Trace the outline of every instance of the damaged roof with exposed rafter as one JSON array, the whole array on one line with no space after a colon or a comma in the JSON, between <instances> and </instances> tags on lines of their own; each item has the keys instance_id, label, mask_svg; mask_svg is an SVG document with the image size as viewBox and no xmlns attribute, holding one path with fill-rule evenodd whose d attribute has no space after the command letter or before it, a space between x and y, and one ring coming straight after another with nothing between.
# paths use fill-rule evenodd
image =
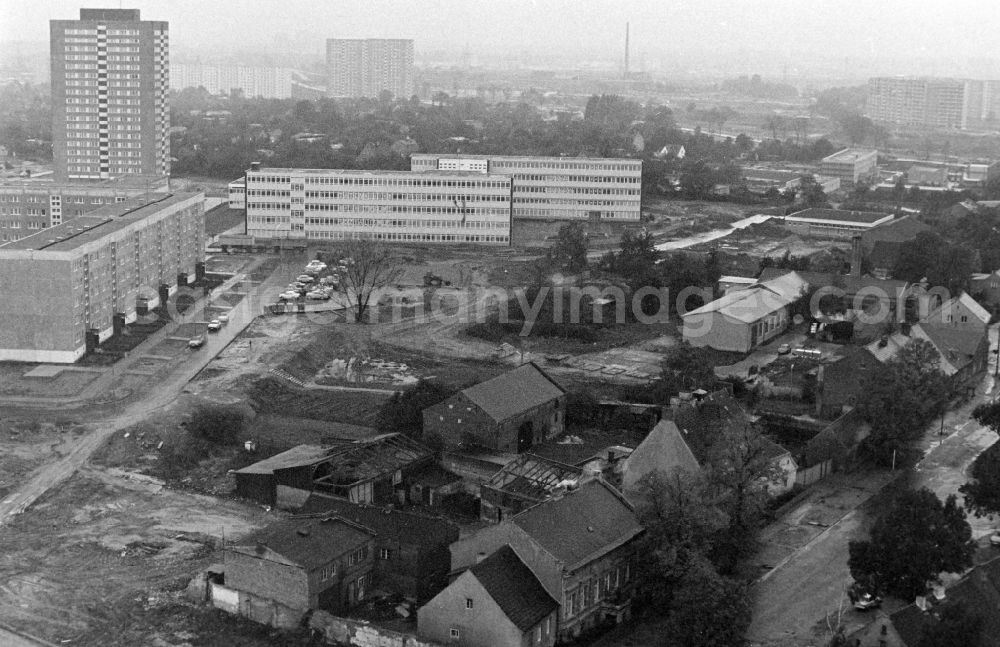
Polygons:
<instances>
[{"instance_id":1,"label":"damaged roof with exposed rafter","mask_svg":"<svg viewBox=\"0 0 1000 647\"><path fill-rule=\"evenodd\" d=\"M561 483L565 481L578 482L582 475L582 469L531 454L526 452L506 465L492 477L486 485L494 489L539 501L544 499Z\"/></svg>"},{"instance_id":2,"label":"damaged roof with exposed rafter","mask_svg":"<svg viewBox=\"0 0 1000 647\"><path fill-rule=\"evenodd\" d=\"M323 460L317 464L317 474L327 472L314 480L319 485L330 485L345 486L373 480L383 475L392 473L405 466L433 456L431 450L398 432L379 436L367 441L347 444L334 450Z\"/></svg>"}]
</instances>

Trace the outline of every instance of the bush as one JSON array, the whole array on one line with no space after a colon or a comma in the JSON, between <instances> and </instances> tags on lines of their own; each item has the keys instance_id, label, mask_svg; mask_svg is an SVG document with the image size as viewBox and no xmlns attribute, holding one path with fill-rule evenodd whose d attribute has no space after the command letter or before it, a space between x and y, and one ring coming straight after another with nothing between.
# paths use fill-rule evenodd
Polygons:
<instances>
[{"instance_id":1,"label":"bush","mask_svg":"<svg viewBox=\"0 0 1000 647\"><path fill-rule=\"evenodd\" d=\"M198 408L192 415L187 427L192 436L215 444L226 445L239 443L246 423L246 415L243 410L235 406L223 405L206 405Z\"/></svg>"}]
</instances>

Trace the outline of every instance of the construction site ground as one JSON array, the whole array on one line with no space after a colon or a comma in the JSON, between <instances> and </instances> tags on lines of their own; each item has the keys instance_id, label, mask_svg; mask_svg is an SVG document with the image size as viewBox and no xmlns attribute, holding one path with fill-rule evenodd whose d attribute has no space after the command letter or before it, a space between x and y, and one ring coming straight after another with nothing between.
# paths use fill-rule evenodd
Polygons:
<instances>
[{"instance_id":1,"label":"construction site ground","mask_svg":"<svg viewBox=\"0 0 1000 647\"><path fill-rule=\"evenodd\" d=\"M0 407L0 506L7 505L0 522L0 615L11 627L62 645L281 645L288 637L185 602L182 592L190 579L208 564L221 561L220 544L276 518L260 506L234 500L232 470L301 443L321 444L365 438L376 432L380 407L396 392L422 378L436 378L459 387L489 379L530 358L545 363L567 387L610 385L636 379L625 374L632 369L654 372L663 349L674 342L669 330L625 331L615 345L576 349L578 357L551 359L559 345L531 339L521 353L497 353L497 346L465 334L469 321L415 317L375 324L329 323L304 315L260 315L240 330L255 307L264 311L262 298L297 274L310 256L277 259L251 255L215 256L208 261L210 271L231 274L249 272L246 282L218 291L205 314L234 308L228 328L208 336L207 350L188 350L187 338L203 331L203 316L183 323L127 359L127 368L104 367L98 379L105 391L73 409L25 404ZM461 287L518 286L530 278L529 257L487 256L473 250L412 252L399 284L420 289L428 272ZM240 406L249 418L241 441L253 441L251 451L240 443L211 449L179 469L165 457L185 441L191 413L208 402ZM6 371L23 383L32 365L0 365L0 384ZM23 505L19 503L28 491L42 493ZM452 308L457 315L468 314L469 303ZM46 469L58 463L60 475ZM52 377L37 381L57 386Z\"/></svg>"},{"instance_id":2,"label":"construction site ground","mask_svg":"<svg viewBox=\"0 0 1000 647\"><path fill-rule=\"evenodd\" d=\"M221 558L218 551L224 541L243 535L278 518L261 508L172 490L151 479L125 478L119 471L85 468L60 488L49 493L27 513L8 521L3 530L4 551L0 555L0 613L7 625L57 644L132 647L136 645L178 646L199 644L270 645L268 631L248 623L240 623L188 602L183 593L193 574ZM228 633L228 643L214 640Z\"/></svg>"}]
</instances>

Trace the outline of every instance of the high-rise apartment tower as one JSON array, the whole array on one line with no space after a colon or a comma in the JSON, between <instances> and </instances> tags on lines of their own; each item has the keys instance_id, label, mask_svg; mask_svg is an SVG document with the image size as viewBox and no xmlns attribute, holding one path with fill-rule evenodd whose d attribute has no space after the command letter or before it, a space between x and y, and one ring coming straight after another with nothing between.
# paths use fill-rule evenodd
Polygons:
<instances>
[{"instance_id":1,"label":"high-rise apartment tower","mask_svg":"<svg viewBox=\"0 0 1000 647\"><path fill-rule=\"evenodd\" d=\"M331 97L376 97L383 91L388 90L397 98L410 98L413 93L413 41L405 39L327 39L327 94Z\"/></svg>"},{"instance_id":2,"label":"high-rise apartment tower","mask_svg":"<svg viewBox=\"0 0 1000 647\"><path fill-rule=\"evenodd\" d=\"M142 21L137 9L80 9L80 20L50 20L50 32L54 173L57 181L78 181L99 180L123 175L163 177L169 175L169 100L168 22L162 21Z\"/></svg>"}]
</instances>

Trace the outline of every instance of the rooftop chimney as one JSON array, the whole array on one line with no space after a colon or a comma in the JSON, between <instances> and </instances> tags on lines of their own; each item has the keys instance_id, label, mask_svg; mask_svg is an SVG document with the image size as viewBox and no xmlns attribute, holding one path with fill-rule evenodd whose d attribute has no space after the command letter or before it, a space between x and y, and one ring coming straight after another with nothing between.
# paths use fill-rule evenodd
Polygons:
<instances>
[{"instance_id":1,"label":"rooftop chimney","mask_svg":"<svg viewBox=\"0 0 1000 647\"><path fill-rule=\"evenodd\" d=\"M251 162L250 166L250 170L253 171L259 171L261 166L260 162Z\"/></svg>"},{"instance_id":2,"label":"rooftop chimney","mask_svg":"<svg viewBox=\"0 0 1000 647\"><path fill-rule=\"evenodd\" d=\"M850 275L853 277L861 277L862 261L862 253L861 236L854 236L852 240L852 250Z\"/></svg>"}]
</instances>

